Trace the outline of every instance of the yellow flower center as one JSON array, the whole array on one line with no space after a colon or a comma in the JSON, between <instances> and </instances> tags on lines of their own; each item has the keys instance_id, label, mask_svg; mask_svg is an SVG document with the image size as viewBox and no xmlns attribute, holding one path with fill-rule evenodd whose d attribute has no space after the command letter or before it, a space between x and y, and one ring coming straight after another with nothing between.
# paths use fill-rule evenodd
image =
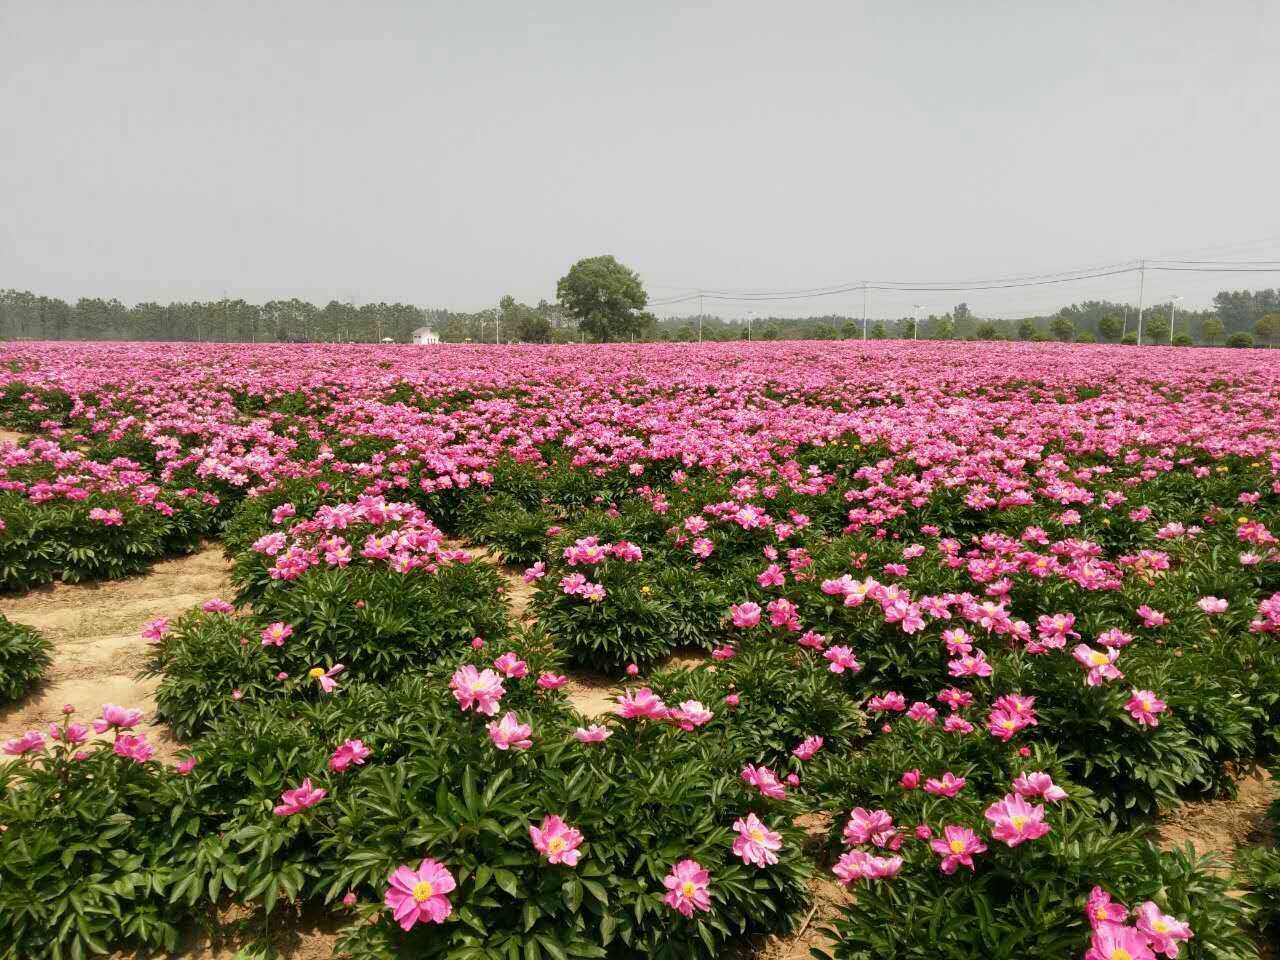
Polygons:
<instances>
[{"instance_id":1,"label":"yellow flower center","mask_svg":"<svg viewBox=\"0 0 1280 960\"><path fill-rule=\"evenodd\" d=\"M1108 960L1133 960L1132 954L1126 949L1122 947L1117 947L1112 951Z\"/></svg>"},{"instance_id":2,"label":"yellow flower center","mask_svg":"<svg viewBox=\"0 0 1280 960\"><path fill-rule=\"evenodd\" d=\"M318 679L324 676L325 672L323 668L315 667L310 670L308 675L313 679Z\"/></svg>"},{"instance_id":3,"label":"yellow flower center","mask_svg":"<svg viewBox=\"0 0 1280 960\"><path fill-rule=\"evenodd\" d=\"M1092 665L1097 666L1106 665L1109 661L1108 655L1095 651L1090 653L1089 658Z\"/></svg>"},{"instance_id":4,"label":"yellow flower center","mask_svg":"<svg viewBox=\"0 0 1280 960\"><path fill-rule=\"evenodd\" d=\"M951 840L949 846L953 854L959 854L964 851L965 846L964 842L960 840Z\"/></svg>"},{"instance_id":5,"label":"yellow flower center","mask_svg":"<svg viewBox=\"0 0 1280 960\"><path fill-rule=\"evenodd\" d=\"M748 834L751 840L758 843L762 842L764 839L763 831L757 829L753 829L748 832Z\"/></svg>"},{"instance_id":6,"label":"yellow flower center","mask_svg":"<svg viewBox=\"0 0 1280 960\"><path fill-rule=\"evenodd\" d=\"M1011 730L1015 729L1016 724L1013 720L1009 719L1004 719L1000 724L1004 729Z\"/></svg>"},{"instance_id":7,"label":"yellow flower center","mask_svg":"<svg viewBox=\"0 0 1280 960\"><path fill-rule=\"evenodd\" d=\"M1166 932L1171 928L1164 919L1158 919L1152 923L1152 928L1158 933L1164 933Z\"/></svg>"},{"instance_id":8,"label":"yellow flower center","mask_svg":"<svg viewBox=\"0 0 1280 960\"><path fill-rule=\"evenodd\" d=\"M1023 829L1027 821L1027 817L1020 815L1015 815L1010 818L1010 822L1017 831L1021 832Z\"/></svg>"},{"instance_id":9,"label":"yellow flower center","mask_svg":"<svg viewBox=\"0 0 1280 960\"><path fill-rule=\"evenodd\" d=\"M423 902L431 898L434 894L433 885L429 882L424 880L417 883L413 889L412 894L416 902Z\"/></svg>"},{"instance_id":10,"label":"yellow flower center","mask_svg":"<svg viewBox=\"0 0 1280 960\"><path fill-rule=\"evenodd\" d=\"M1108 913L1105 907L1098 907L1094 912L1095 918L1099 920L1106 920L1108 917Z\"/></svg>"},{"instance_id":11,"label":"yellow flower center","mask_svg":"<svg viewBox=\"0 0 1280 960\"><path fill-rule=\"evenodd\" d=\"M1148 699L1143 699L1140 701L1140 705L1143 710L1147 712L1151 712L1153 707L1153 702Z\"/></svg>"},{"instance_id":12,"label":"yellow flower center","mask_svg":"<svg viewBox=\"0 0 1280 960\"><path fill-rule=\"evenodd\" d=\"M547 844L550 852L554 853L558 853L562 851L566 848L566 843L564 839L558 836L552 838Z\"/></svg>"},{"instance_id":13,"label":"yellow flower center","mask_svg":"<svg viewBox=\"0 0 1280 960\"><path fill-rule=\"evenodd\" d=\"M681 891L683 896L688 897L692 897L696 891L696 887L694 883L690 881L686 881L682 884Z\"/></svg>"}]
</instances>

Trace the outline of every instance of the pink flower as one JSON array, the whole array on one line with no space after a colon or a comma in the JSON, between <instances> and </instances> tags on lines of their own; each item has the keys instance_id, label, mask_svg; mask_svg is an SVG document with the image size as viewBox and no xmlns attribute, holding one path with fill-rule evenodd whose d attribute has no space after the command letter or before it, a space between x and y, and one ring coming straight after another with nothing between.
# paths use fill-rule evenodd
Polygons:
<instances>
[{"instance_id":1,"label":"pink flower","mask_svg":"<svg viewBox=\"0 0 1280 960\"><path fill-rule=\"evenodd\" d=\"M370 756L372 751L364 745L362 741L358 739L344 741L334 752L329 760L329 768L336 772L343 772L352 764L363 765L364 761Z\"/></svg>"},{"instance_id":2,"label":"pink flower","mask_svg":"<svg viewBox=\"0 0 1280 960\"><path fill-rule=\"evenodd\" d=\"M155 747L147 741L146 735L121 734L117 736L113 744L113 751L116 755L130 759L136 762L143 762L150 759L155 753Z\"/></svg>"},{"instance_id":3,"label":"pink flower","mask_svg":"<svg viewBox=\"0 0 1280 960\"><path fill-rule=\"evenodd\" d=\"M974 871L973 855L985 852L987 848L978 836L969 828L958 825L946 825L943 831L943 837L932 841L930 848L943 857L939 868L945 874L951 875L962 865Z\"/></svg>"},{"instance_id":4,"label":"pink flower","mask_svg":"<svg viewBox=\"0 0 1280 960\"><path fill-rule=\"evenodd\" d=\"M1167 710L1167 704L1156 696L1152 691L1133 689L1131 697L1125 707L1137 723L1149 727L1157 727L1159 723L1157 715Z\"/></svg>"},{"instance_id":5,"label":"pink flower","mask_svg":"<svg viewBox=\"0 0 1280 960\"><path fill-rule=\"evenodd\" d=\"M110 729L122 730L131 728L141 721L143 714L141 710L121 707L111 704L104 704L101 719L93 721L93 727L96 732L103 733Z\"/></svg>"},{"instance_id":6,"label":"pink flower","mask_svg":"<svg viewBox=\"0 0 1280 960\"><path fill-rule=\"evenodd\" d=\"M233 612L234 608L233 605L219 598L212 598L202 604L202 610L207 613L214 613L225 614Z\"/></svg>"},{"instance_id":7,"label":"pink flower","mask_svg":"<svg viewBox=\"0 0 1280 960\"><path fill-rule=\"evenodd\" d=\"M1112 923L1103 923L1095 927L1089 950L1085 953L1084 960L1155 960L1155 956L1149 947L1147 937L1135 929Z\"/></svg>"},{"instance_id":8,"label":"pink flower","mask_svg":"<svg viewBox=\"0 0 1280 960\"><path fill-rule=\"evenodd\" d=\"M992 675L993 669L986 659L985 651L976 650L969 654L965 654L948 662L948 673L954 677L987 677Z\"/></svg>"},{"instance_id":9,"label":"pink flower","mask_svg":"<svg viewBox=\"0 0 1280 960\"><path fill-rule=\"evenodd\" d=\"M1051 827L1043 822L1044 807L1040 805L1033 806L1020 796L1009 794L999 801L990 805L985 812L985 817L993 824L992 838L1005 842L1009 847L1015 847L1028 840L1034 840L1050 832Z\"/></svg>"},{"instance_id":10,"label":"pink flower","mask_svg":"<svg viewBox=\"0 0 1280 960\"><path fill-rule=\"evenodd\" d=\"M767 767L758 767L748 764L742 770L740 774L742 780L746 783L757 788L763 796L773 799L784 799L786 794L785 788L774 773Z\"/></svg>"},{"instance_id":11,"label":"pink flower","mask_svg":"<svg viewBox=\"0 0 1280 960\"><path fill-rule=\"evenodd\" d=\"M168 618L161 616L147 622L144 626L140 633L141 638L153 645L158 644L168 631L170 622Z\"/></svg>"},{"instance_id":12,"label":"pink flower","mask_svg":"<svg viewBox=\"0 0 1280 960\"><path fill-rule=\"evenodd\" d=\"M276 816L288 816L296 814L317 804L328 794L324 788L313 788L310 779L306 778L302 782L300 786L292 790L285 790L281 797L281 803L275 806L273 811Z\"/></svg>"},{"instance_id":13,"label":"pink flower","mask_svg":"<svg viewBox=\"0 0 1280 960\"><path fill-rule=\"evenodd\" d=\"M664 719L667 713L667 708L661 699L654 694L650 688L643 687L635 691L628 691L616 698L618 705L615 709L616 714L625 719L640 719L659 720Z\"/></svg>"},{"instance_id":14,"label":"pink flower","mask_svg":"<svg viewBox=\"0 0 1280 960\"><path fill-rule=\"evenodd\" d=\"M922 701L915 701L905 713L908 718L920 723L928 725L932 725L936 724L938 716L938 711L926 702Z\"/></svg>"},{"instance_id":15,"label":"pink flower","mask_svg":"<svg viewBox=\"0 0 1280 960\"><path fill-rule=\"evenodd\" d=\"M711 721L713 717L713 712L705 708L699 701L693 700L683 701L677 708L668 710L666 719L683 730L690 731Z\"/></svg>"},{"instance_id":16,"label":"pink flower","mask_svg":"<svg viewBox=\"0 0 1280 960\"><path fill-rule=\"evenodd\" d=\"M947 770L940 779L932 778L926 780L924 788L925 792L935 795L953 798L963 789L967 782L964 777L957 777Z\"/></svg>"},{"instance_id":17,"label":"pink flower","mask_svg":"<svg viewBox=\"0 0 1280 960\"><path fill-rule=\"evenodd\" d=\"M45 748L45 736L38 731L30 731L17 738L6 740L0 748L8 756L21 756L30 752L42 752Z\"/></svg>"},{"instance_id":18,"label":"pink flower","mask_svg":"<svg viewBox=\"0 0 1280 960\"><path fill-rule=\"evenodd\" d=\"M765 824L753 813L749 813L745 819L737 819L732 827L739 832L732 845L734 854L740 857L744 864L753 864L759 867L769 866L778 862L776 851L782 847L782 839L780 834L769 830Z\"/></svg>"},{"instance_id":19,"label":"pink flower","mask_svg":"<svg viewBox=\"0 0 1280 960\"><path fill-rule=\"evenodd\" d=\"M740 703L740 697L736 692L732 692L724 697L724 702L730 709L734 709L738 707Z\"/></svg>"},{"instance_id":20,"label":"pink flower","mask_svg":"<svg viewBox=\"0 0 1280 960\"><path fill-rule=\"evenodd\" d=\"M518 679L525 677L528 672L528 667L526 662L518 658L514 652L507 652L496 659L493 664L494 668L504 674L507 678Z\"/></svg>"},{"instance_id":21,"label":"pink flower","mask_svg":"<svg viewBox=\"0 0 1280 960\"><path fill-rule=\"evenodd\" d=\"M1146 901L1138 906L1135 911L1137 929L1149 938L1151 948L1156 952L1175 959L1179 954L1178 941L1185 941L1193 938L1193 933L1188 924L1172 916L1163 913L1153 901Z\"/></svg>"},{"instance_id":22,"label":"pink flower","mask_svg":"<svg viewBox=\"0 0 1280 960\"><path fill-rule=\"evenodd\" d=\"M559 675L549 672L544 672L536 679L536 685L543 689L550 690L559 689L568 683L568 677L564 675Z\"/></svg>"},{"instance_id":23,"label":"pink flower","mask_svg":"<svg viewBox=\"0 0 1280 960\"><path fill-rule=\"evenodd\" d=\"M525 583L530 584L534 583L546 576L545 563L542 561L538 561L524 571L523 576Z\"/></svg>"},{"instance_id":24,"label":"pink flower","mask_svg":"<svg viewBox=\"0 0 1280 960\"><path fill-rule=\"evenodd\" d=\"M453 675L449 685L462 711L473 709L487 716L495 716L498 710L499 703L505 692L502 680L497 673L489 669L479 671L475 666L468 664L459 668Z\"/></svg>"},{"instance_id":25,"label":"pink flower","mask_svg":"<svg viewBox=\"0 0 1280 960\"><path fill-rule=\"evenodd\" d=\"M867 708L873 712L904 712L907 708L905 698L900 692L890 691L884 694L871 697L867 703Z\"/></svg>"},{"instance_id":26,"label":"pink flower","mask_svg":"<svg viewBox=\"0 0 1280 960\"><path fill-rule=\"evenodd\" d=\"M1206 596L1201 598L1197 602L1197 606L1207 615L1213 615L1225 612L1228 608L1228 600L1218 598L1211 596Z\"/></svg>"},{"instance_id":27,"label":"pink flower","mask_svg":"<svg viewBox=\"0 0 1280 960\"><path fill-rule=\"evenodd\" d=\"M1072 651L1073 657L1089 671L1085 682L1090 686L1097 686L1105 680L1123 679L1123 673L1113 665L1119 655L1119 650L1111 648L1101 651L1093 649L1084 644L1078 644Z\"/></svg>"},{"instance_id":28,"label":"pink flower","mask_svg":"<svg viewBox=\"0 0 1280 960\"><path fill-rule=\"evenodd\" d=\"M668 891L663 902L669 907L675 909L687 918L692 917L695 910L706 912L710 910L709 882L711 876L698 862L691 859L685 859L676 864L662 882Z\"/></svg>"},{"instance_id":29,"label":"pink flower","mask_svg":"<svg viewBox=\"0 0 1280 960\"><path fill-rule=\"evenodd\" d=\"M823 655L830 663L828 670L833 673L840 674L847 670L853 673L859 673L862 668L854 656L852 649L847 646L832 646L825 651Z\"/></svg>"},{"instance_id":30,"label":"pink flower","mask_svg":"<svg viewBox=\"0 0 1280 960\"><path fill-rule=\"evenodd\" d=\"M800 744L795 747L792 752L793 756L802 761L808 761L820 750L824 743L824 738L820 736L809 736Z\"/></svg>"},{"instance_id":31,"label":"pink flower","mask_svg":"<svg viewBox=\"0 0 1280 960\"><path fill-rule=\"evenodd\" d=\"M1150 628L1158 628L1168 623L1168 619L1163 613L1145 604L1138 607L1136 611L1137 615L1141 618L1145 627Z\"/></svg>"},{"instance_id":32,"label":"pink flower","mask_svg":"<svg viewBox=\"0 0 1280 960\"><path fill-rule=\"evenodd\" d=\"M1012 713L1004 710L996 709L991 712L988 719L988 729L992 735L1003 742L1007 742L1017 733L1034 721L1026 719L1025 715Z\"/></svg>"},{"instance_id":33,"label":"pink flower","mask_svg":"<svg viewBox=\"0 0 1280 960\"><path fill-rule=\"evenodd\" d=\"M560 817L555 815L549 815L544 818L540 827L529 826L528 831L535 849L544 856L552 864L563 864L569 867L575 867L581 855L579 848L583 840L581 832L566 825Z\"/></svg>"},{"instance_id":34,"label":"pink flower","mask_svg":"<svg viewBox=\"0 0 1280 960\"><path fill-rule=\"evenodd\" d=\"M762 573L757 576L757 582L762 587L782 586L786 583L786 578L781 569L777 564L770 564Z\"/></svg>"},{"instance_id":35,"label":"pink flower","mask_svg":"<svg viewBox=\"0 0 1280 960\"><path fill-rule=\"evenodd\" d=\"M520 723L515 711L509 711L498 721L491 722L485 726L492 742L500 750L506 750L510 748L521 750L529 749L532 745L531 734L531 726Z\"/></svg>"},{"instance_id":36,"label":"pink flower","mask_svg":"<svg viewBox=\"0 0 1280 960\"><path fill-rule=\"evenodd\" d=\"M750 601L731 606L732 623L737 628L748 628L757 626L760 622L762 612L759 605Z\"/></svg>"},{"instance_id":37,"label":"pink flower","mask_svg":"<svg viewBox=\"0 0 1280 960\"><path fill-rule=\"evenodd\" d=\"M625 669L626 674L633 677L639 675L640 669L638 665L634 663L628 663Z\"/></svg>"},{"instance_id":38,"label":"pink flower","mask_svg":"<svg viewBox=\"0 0 1280 960\"><path fill-rule=\"evenodd\" d=\"M416 871L405 865L399 867L390 875L384 901L403 930L408 931L418 922L442 923L452 912L452 904L446 895L455 889L457 883L449 870L433 859L427 858L422 860Z\"/></svg>"},{"instance_id":39,"label":"pink flower","mask_svg":"<svg viewBox=\"0 0 1280 960\"><path fill-rule=\"evenodd\" d=\"M67 743L81 743L88 739L89 729L82 724L76 722L68 724L65 728L56 723L50 723L48 728L50 738Z\"/></svg>"},{"instance_id":40,"label":"pink flower","mask_svg":"<svg viewBox=\"0 0 1280 960\"><path fill-rule=\"evenodd\" d=\"M264 647L273 645L281 648L284 643L293 633L293 626L280 622L274 622L261 631L261 642Z\"/></svg>"},{"instance_id":41,"label":"pink flower","mask_svg":"<svg viewBox=\"0 0 1280 960\"><path fill-rule=\"evenodd\" d=\"M180 775L185 776L190 774L197 764L197 758L194 754L176 764L175 768Z\"/></svg>"},{"instance_id":42,"label":"pink flower","mask_svg":"<svg viewBox=\"0 0 1280 960\"><path fill-rule=\"evenodd\" d=\"M727 644L716 648L712 651L712 657L717 660L728 660L736 657L736 649L731 645Z\"/></svg>"},{"instance_id":43,"label":"pink flower","mask_svg":"<svg viewBox=\"0 0 1280 960\"><path fill-rule=\"evenodd\" d=\"M308 676L319 683L323 692L327 694L332 693L337 687L336 677L345 670L344 664L336 664L327 670L318 666L314 667L309 671Z\"/></svg>"},{"instance_id":44,"label":"pink flower","mask_svg":"<svg viewBox=\"0 0 1280 960\"><path fill-rule=\"evenodd\" d=\"M1089 895L1086 907L1086 915L1092 928L1096 929L1102 924L1108 923L1121 924L1127 918L1128 912L1124 906L1112 900L1109 893L1099 886L1094 886Z\"/></svg>"},{"instance_id":45,"label":"pink flower","mask_svg":"<svg viewBox=\"0 0 1280 960\"><path fill-rule=\"evenodd\" d=\"M859 879L875 880L891 878L899 872L903 864L903 858L898 856L886 857L876 857L860 849L843 853L831 870L843 884L847 885L854 880Z\"/></svg>"},{"instance_id":46,"label":"pink flower","mask_svg":"<svg viewBox=\"0 0 1280 960\"><path fill-rule=\"evenodd\" d=\"M1019 796L1028 797L1040 797L1049 802L1057 802L1067 798L1067 793L1062 788L1054 784L1049 774L1042 772L1021 773L1013 782L1013 789Z\"/></svg>"},{"instance_id":47,"label":"pink flower","mask_svg":"<svg viewBox=\"0 0 1280 960\"><path fill-rule=\"evenodd\" d=\"M879 847L888 846L896 836L891 815L885 810L868 811L862 807L856 807L850 813L850 819L843 830L842 837L844 842L851 846L870 842Z\"/></svg>"},{"instance_id":48,"label":"pink flower","mask_svg":"<svg viewBox=\"0 0 1280 960\"><path fill-rule=\"evenodd\" d=\"M612 731L603 726L594 724L584 728L580 727L576 728L574 735L577 740L582 743L593 743L602 742L612 736Z\"/></svg>"},{"instance_id":49,"label":"pink flower","mask_svg":"<svg viewBox=\"0 0 1280 960\"><path fill-rule=\"evenodd\" d=\"M903 773L900 779L900 786L905 790L914 790L919 786L921 775L920 769L912 769Z\"/></svg>"}]
</instances>

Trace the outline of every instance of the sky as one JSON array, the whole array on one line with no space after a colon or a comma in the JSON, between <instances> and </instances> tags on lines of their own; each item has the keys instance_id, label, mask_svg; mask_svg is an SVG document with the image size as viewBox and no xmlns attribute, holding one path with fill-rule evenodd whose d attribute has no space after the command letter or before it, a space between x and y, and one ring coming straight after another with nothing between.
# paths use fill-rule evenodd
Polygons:
<instances>
[{"instance_id":1,"label":"sky","mask_svg":"<svg viewBox=\"0 0 1280 960\"><path fill-rule=\"evenodd\" d=\"M528 302L555 298L555 282L576 259L609 252L638 272L655 302L702 290L797 290L868 280L954 280L1037 274L1151 257L1280 258L1276 172L1280 149L1280 5L1270 0L1088 2L924 0L913 2L480 2L245 2L0 0L0 285L62 297L113 296L124 301L293 297L483 309L506 293ZM941 311L963 298L978 315L1010 316L1092 297L1137 301L1134 273L1063 285L966 294L875 292L871 316ZM1218 288L1280 286L1280 274L1147 273L1144 300L1204 304ZM755 303L707 300L705 310L729 316L861 311L860 293ZM658 309L658 313L693 313L695 300Z\"/></svg>"}]
</instances>

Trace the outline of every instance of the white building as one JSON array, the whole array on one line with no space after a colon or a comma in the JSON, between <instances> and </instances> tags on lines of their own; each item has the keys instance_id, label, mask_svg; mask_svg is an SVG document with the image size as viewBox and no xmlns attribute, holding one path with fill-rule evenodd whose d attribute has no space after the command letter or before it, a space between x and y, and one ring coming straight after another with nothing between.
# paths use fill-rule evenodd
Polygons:
<instances>
[{"instance_id":1,"label":"white building","mask_svg":"<svg viewBox=\"0 0 1280 960\"><path fill-rule=\"evenodd\" d=\"M435 331L428 327L424 326L412 330L412 343L417 344L436 344L440 342L440 337Z\"/></svg>"}]
</instances>

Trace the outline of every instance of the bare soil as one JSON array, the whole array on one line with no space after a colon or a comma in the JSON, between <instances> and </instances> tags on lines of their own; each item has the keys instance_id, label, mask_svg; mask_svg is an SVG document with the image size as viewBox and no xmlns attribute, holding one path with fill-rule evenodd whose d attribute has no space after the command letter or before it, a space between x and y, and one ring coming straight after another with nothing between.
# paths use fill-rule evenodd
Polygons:
<instances>
[{"instance_id":1,"label":"bare soil","mask_svg":"<svg viewBox=\"0 0 1280 960\"><path fill-rule=\"evenodd\" d=\"M1268 819L1268 808L1277 795L1275 782L1262 767L1250 766L1235 772L1237 795L1232 799L1185 802L1179 809L1161 819L1156 829L1157 842L1165 849L1190 843L1201 856L1216 852L1223 861L1220 870L1225 873L1234 861L1235 851L1241 847L1262 844L1274 845L1277 826Z\"/></svg>"},{"instance_id":2,"label":"bare soil","mask_svg":"<svg viewBox=\"0 0 1280 960\"><path fill-rule=\"evenodd\" d=\"M0 710L0 739L6 739L60 719L64 703L77 706L81 720L96 715L104 703L140 708L149 714L154 710L155 679L140 680L137 675L147 658L149 648L139 633L147 622L162 615L174 619L192 607L214 597L228 598L233 592L229 578L230 564L224 559L220 546L210 545L191 555L158 562L149 574L118 581L78 585L53 584L21 596L0 598L0 611L10 620L39 629L53 644L52 663L43 682L23 700ZM143 725L156 745L158 758L171 758L179 748L161 727L149 725L145 717Z\"/></svg>"}]
</instances>

